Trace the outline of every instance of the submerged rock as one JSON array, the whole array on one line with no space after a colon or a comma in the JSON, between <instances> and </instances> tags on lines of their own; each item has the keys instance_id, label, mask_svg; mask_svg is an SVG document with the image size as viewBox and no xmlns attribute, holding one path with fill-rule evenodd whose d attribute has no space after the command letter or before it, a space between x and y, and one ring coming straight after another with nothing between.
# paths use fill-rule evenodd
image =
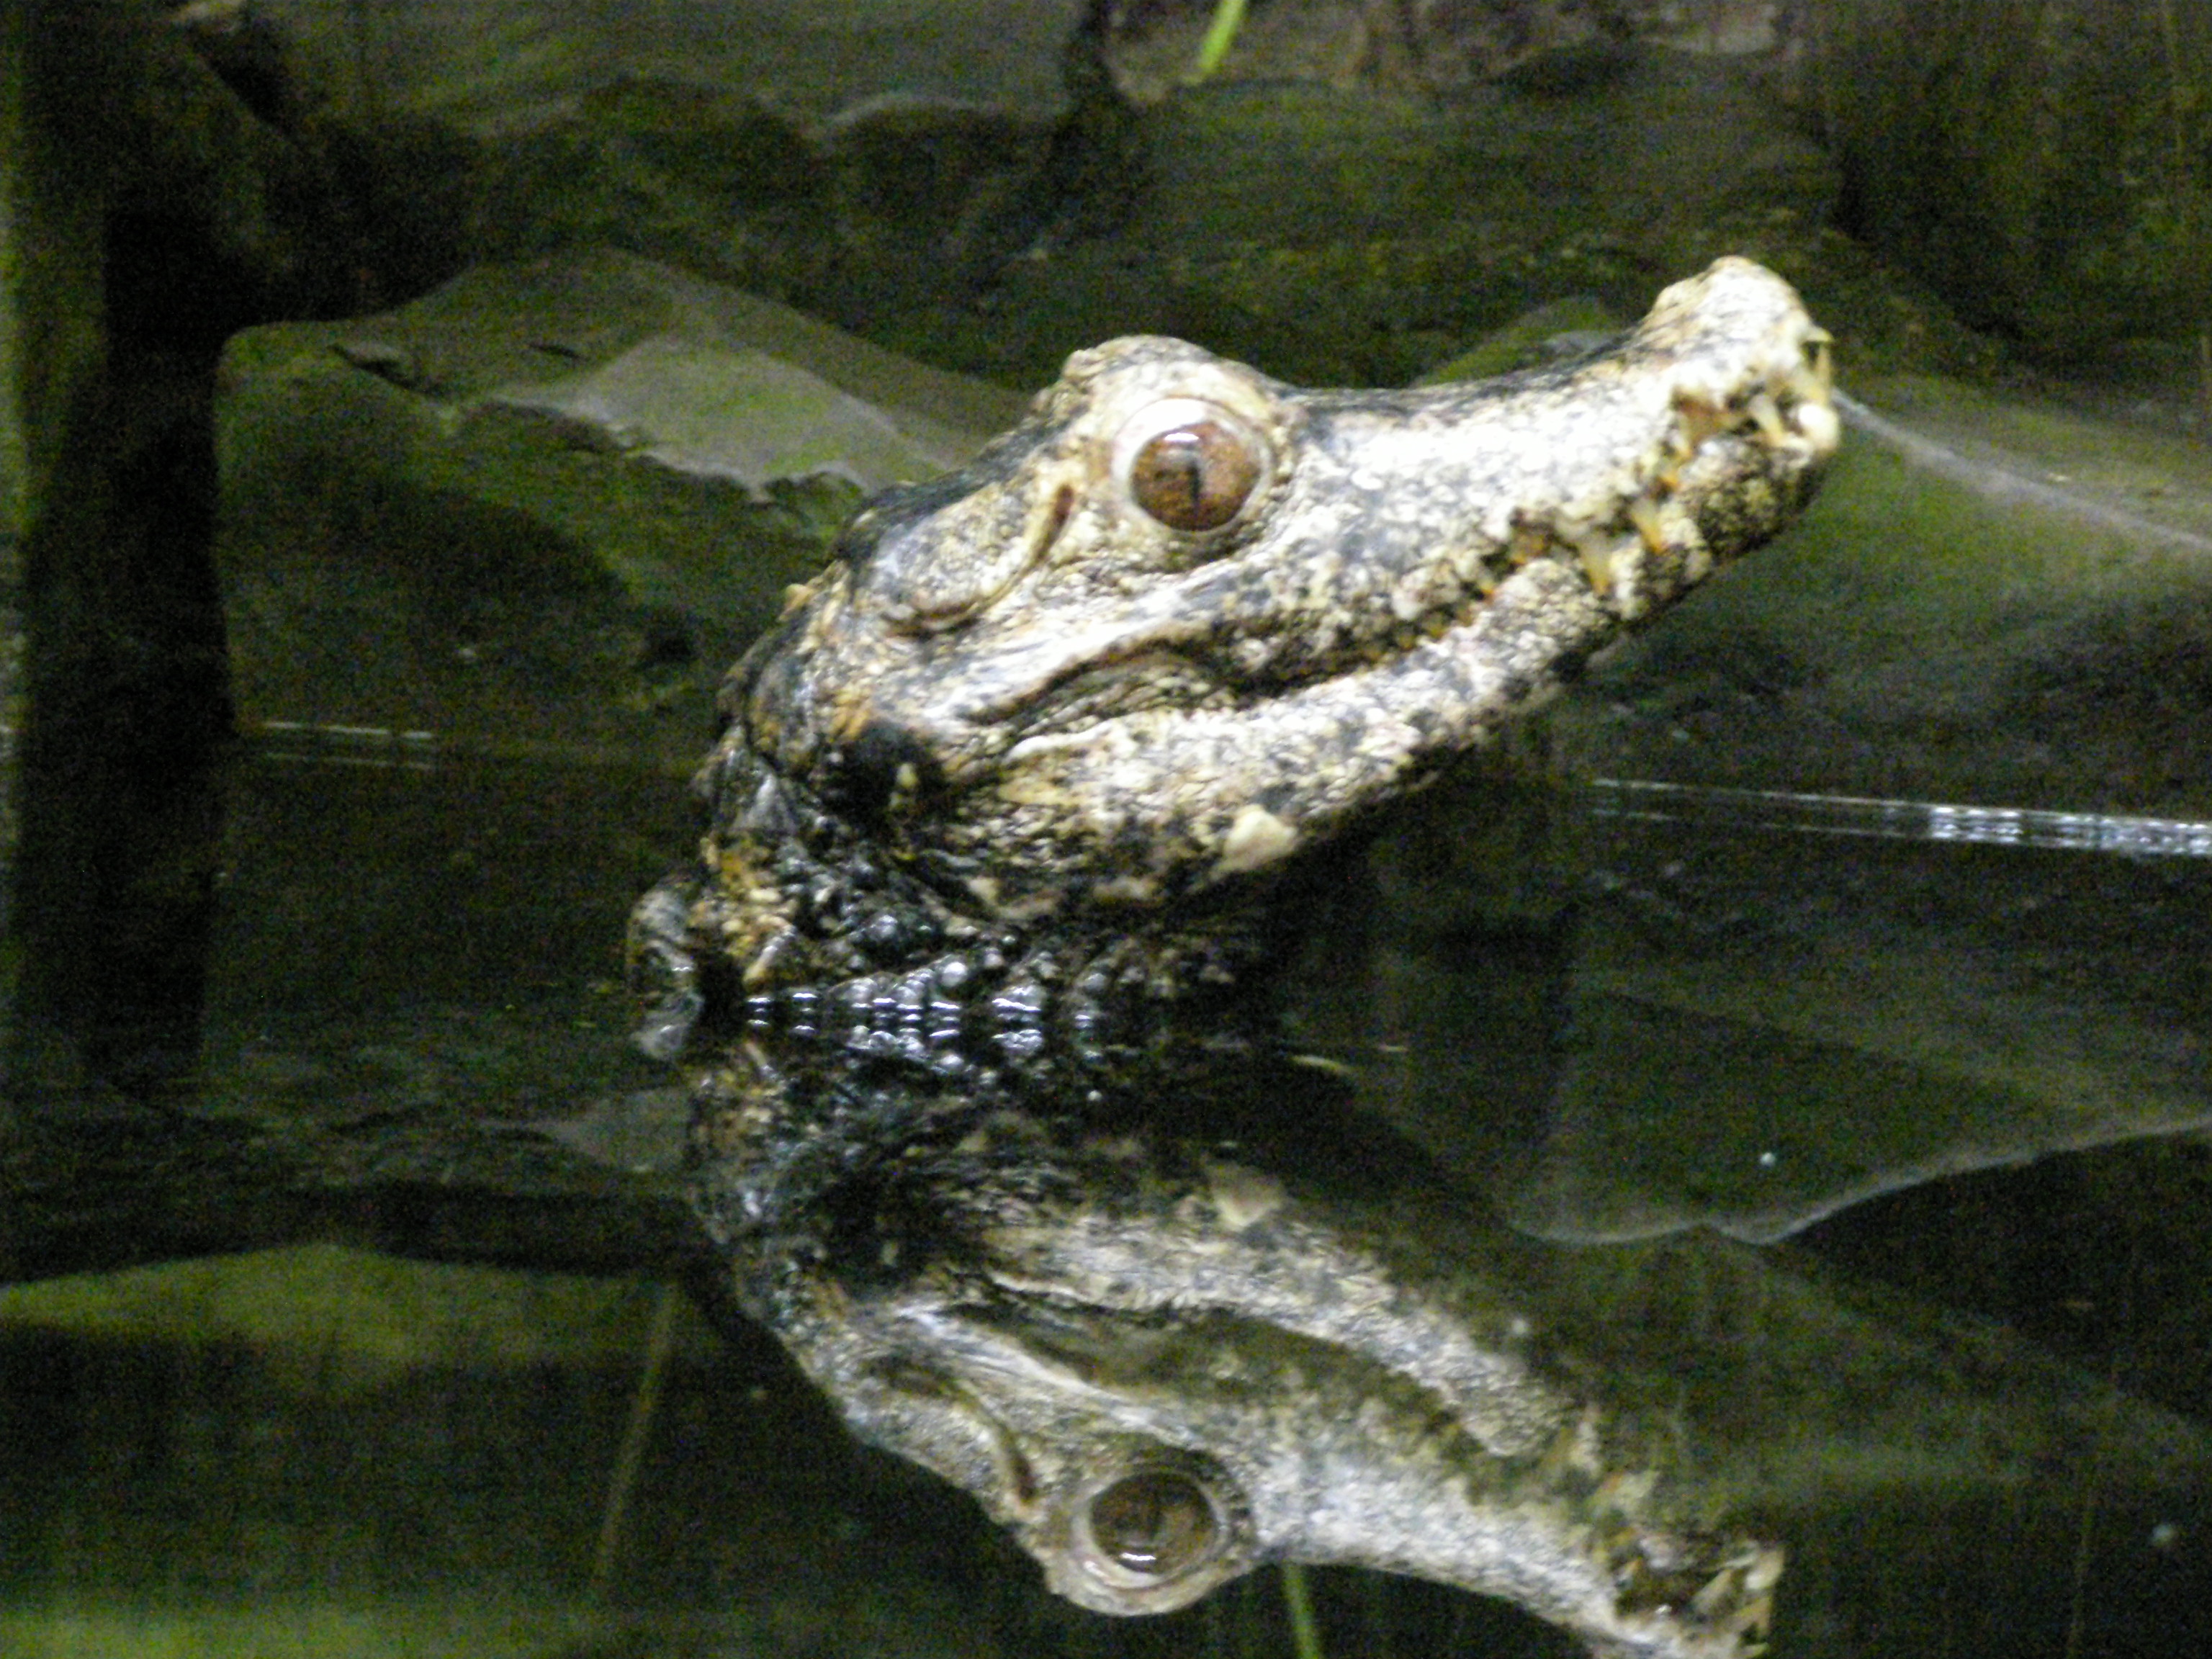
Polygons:
<instances>
[{"instance_id":1,"label":"submerged rock","mask_svg":"<svg viewBox=\"0 0 2212 1659\"><path fill-rule=\"evenodd\" d=\"M1923 376L1869 379L1838 399L1853 431L1817 503L1759 562L1723 574L1655 633L1605 657L1526 742L1518 776L1468 778L1377 855L1392 945L1355 1029L1425 1055L1457 1033L1449 1064L1379 1064L1374 1085L1454 1167L1480 1170L1520 1224L1559 1237L1617 1238L1698 1224L1769 1240L1871 1197L1960 1172L2212 1123L2212 1042L2197 966L2212 945L2212 754L2203 642L2212 626L2212 466L2200 449L2144 422ZM1528 1036L1480 1011L1530 1009L1543 1059L1531 1060ZM1501 1109L1472 1119L1460 1103L1480 1087Z\"/></svg>"}]
</instances>

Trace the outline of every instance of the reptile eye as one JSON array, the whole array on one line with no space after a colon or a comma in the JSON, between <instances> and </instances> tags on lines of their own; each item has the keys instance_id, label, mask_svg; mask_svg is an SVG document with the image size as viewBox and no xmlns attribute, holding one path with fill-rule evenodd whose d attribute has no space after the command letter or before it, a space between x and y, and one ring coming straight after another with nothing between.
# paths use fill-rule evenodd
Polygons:
<instances>
[{"instance_id":1,"label":"reptile eye","mask_svg":"<svg viewBox=\"0 0 2212 1659\"><path fill-rule=\"evenodd\" d=\"M1197 533L1217 529L1234 520L1261 487L1269 471L1267 447L1259 434L1241 419L1216 404L1193 398L1170 398L1143 410L1125 426L1116 443L1115 471L1130 500L1150 518L1170 529Z\"/></svg>"},{"instance_id":2,"label":"reptile eye","mask_svg":"<svg viewBox=\"0 0 2212 1659\"><path fill-rule=\"evenodd\" d=\"M1213 1504L1200 1483L1181 1473L1153 1470L1130 1475L1103 1489L1091 1501L1086 1518L1089 1533L1101 1555L1134 1579L1159 1580L1178 1577L1212 1557L1222 1529Z\"/></svg>"}]
</instances>

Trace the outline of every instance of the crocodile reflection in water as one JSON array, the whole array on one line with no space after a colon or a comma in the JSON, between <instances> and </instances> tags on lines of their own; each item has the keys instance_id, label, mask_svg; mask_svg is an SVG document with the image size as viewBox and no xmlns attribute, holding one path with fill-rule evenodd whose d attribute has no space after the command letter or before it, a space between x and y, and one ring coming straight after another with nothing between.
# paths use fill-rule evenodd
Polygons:
<instances>
[{"instance_id":1,"label":"crocodile reflection in water","mask_svg":"<svg viewBox=\"0 0 2212 1659\"><path fill-rule=\"evenodd\" d=\"M1562 1285L1539 1255L1463 1214L1428 1236L1359 1228L1305 1181L1342 1157L1353 1125L1273 1162L1261 1153L1274 1115L1330 1123L1328 1087L1272 1051L1263 982L1328 845L1542 699L1593 650L1792 518L1835 443L1825 337L1778 277L1735 258L1666 291L1640 327L1583 362L1480 385L1398 392L1300 392L1174 340L1135 337L1077 354L1025 421L957 474L878 498L725 689L728 728L699 780L711 813L698 864L641 900L632 928L649 1052L700 1057L694 1134L699 1203L746 1309L771 1325L860 1431L965 1486L1037 1556L1062 1594L1112 1613L1165 1610L1261 1560L1364 1561L1510 1596L1611 1653L1743 1653L1764 1622L1780 1553L1732 1516L1642 1401L1668 1379L1619 1367L1553 1326Z\"/></svg>"}]
</instances>

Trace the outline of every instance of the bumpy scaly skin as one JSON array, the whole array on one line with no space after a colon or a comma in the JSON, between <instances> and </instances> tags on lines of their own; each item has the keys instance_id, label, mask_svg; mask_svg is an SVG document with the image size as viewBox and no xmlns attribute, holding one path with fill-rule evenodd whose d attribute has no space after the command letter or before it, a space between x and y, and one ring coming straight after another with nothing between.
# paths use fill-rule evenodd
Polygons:
<instances>
[{"instance_id":1,"label":"bumpy scaly skin","mask_svg":"<svg viewBox=\"0 0 2212 1659\"><path fill-rule=\"evenodd\" d=\"M1759 1651L1783 1563L1779 1547L1729 1527L1669 1421L1637 1421L1604 1406L1503 1286L1529 1277L1511 1241L1462 1213L1413 1223L1394 1205L1382 1227L1232 1154L1141 1133L1106 1133L1002 1109L849 1161L829 1222L795 1248L779 1216L742 1202L743 1181L708 1182L706 1212L732 1251L744 1288L857 1431L969 1490L1038 1559L1055 1591L1097 1611L1128 1615L1174 1610L1258 1565L1281 1560L1366 1565L1505 1597L1577 1633L1595 1654L1653 1659L1742 1659ZM1128 1527L1131 1495L1186 1524Z\"/></svg>"},{"instance_id":2,"label":"bumpy scaly skin","mask_svg":"<svg viewBox=\"0 0 2212 1659\"><path fill-rule=\"evenodd\" d=\"M1779 1554L1708 1526L1670 1485L1664 1451L1544 1357L1480 1266L1437 1293L1230 1159L1196 1127L1098 1128L1153 1103L1216 1101L1274 1062L1218 1038L1228 994L1280 933L1284 895L1309 854L1544 698L1594 650L1793 517L1835 443L1825 339L1778 277L1733 258L1665 291L1645 321L1605 354L1555 371L1407 392L1298 391L1172 339L1128 338L1077 354L1024 421L958 473L878 498L725 688L729 727L699 780L711 813L698 864L646 896L632 928L651 1052L707 1048L695 1125L700 1206L748 1310L773 1326L861 1431L966 1486L1024 1540L1065 1595L1109 1612L1161 1610L1264 1559L1367 1561L1510 1596L1616 1655L1735 1659L1763 1623Z\"/></svg>"},{"instance_id":3,"label":"bumpy scaly skin","mask_svg":"<svg viewBox=\"0 0 2212 1659\"><path fill-rule=\"evenodd\" d=\"M1257 950L1265 889L1281 871L1541 701L1594 650L1788 521L1808 495L1838 431L1828 398L1826 341L1778 277L1733 258L1669 289L1615 349L1578 365L1479 383L1402 391L1297 391L1176 340L1134 337L1076 354L1026 420L954 475L880 496L845 530L836 559L734 672L724 697L730 726L701 779L714 813L699 868L641 908L640 956L661 973L659 1048L672 1053L699 1002L701 973L732 975L757 1016L908 1054L958 1057L955 1030L1095 1024L1101 1011L1234 976ZM1206 418L1236 433L1254 465L1250 492L1224 523L1176 530L1139 505L1129 475L1147 435ZM1006 1009L955 1015L1005 983ZM951 985L912 977L944 957Z\"/></svg>"}]
</instances>

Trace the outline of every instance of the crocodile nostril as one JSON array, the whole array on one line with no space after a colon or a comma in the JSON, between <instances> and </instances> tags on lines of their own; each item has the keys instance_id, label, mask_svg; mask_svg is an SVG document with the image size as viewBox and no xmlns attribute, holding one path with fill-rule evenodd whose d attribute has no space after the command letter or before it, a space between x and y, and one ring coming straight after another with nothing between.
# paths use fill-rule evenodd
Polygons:
<instances>
[{"instance_id":1,"label":"crocodile nostril","mask_svg":"<svg viewBox=\"0 0 2212 1659\"><path fill-rule=\"evenodd\" d=\"M830 750L823 758L819 785L823 804L864 823L879 823L896 810L933 791L943 781L942 769L916 734L890 720L872 720L852 738Z\"/></svg>"}]
</instances>

